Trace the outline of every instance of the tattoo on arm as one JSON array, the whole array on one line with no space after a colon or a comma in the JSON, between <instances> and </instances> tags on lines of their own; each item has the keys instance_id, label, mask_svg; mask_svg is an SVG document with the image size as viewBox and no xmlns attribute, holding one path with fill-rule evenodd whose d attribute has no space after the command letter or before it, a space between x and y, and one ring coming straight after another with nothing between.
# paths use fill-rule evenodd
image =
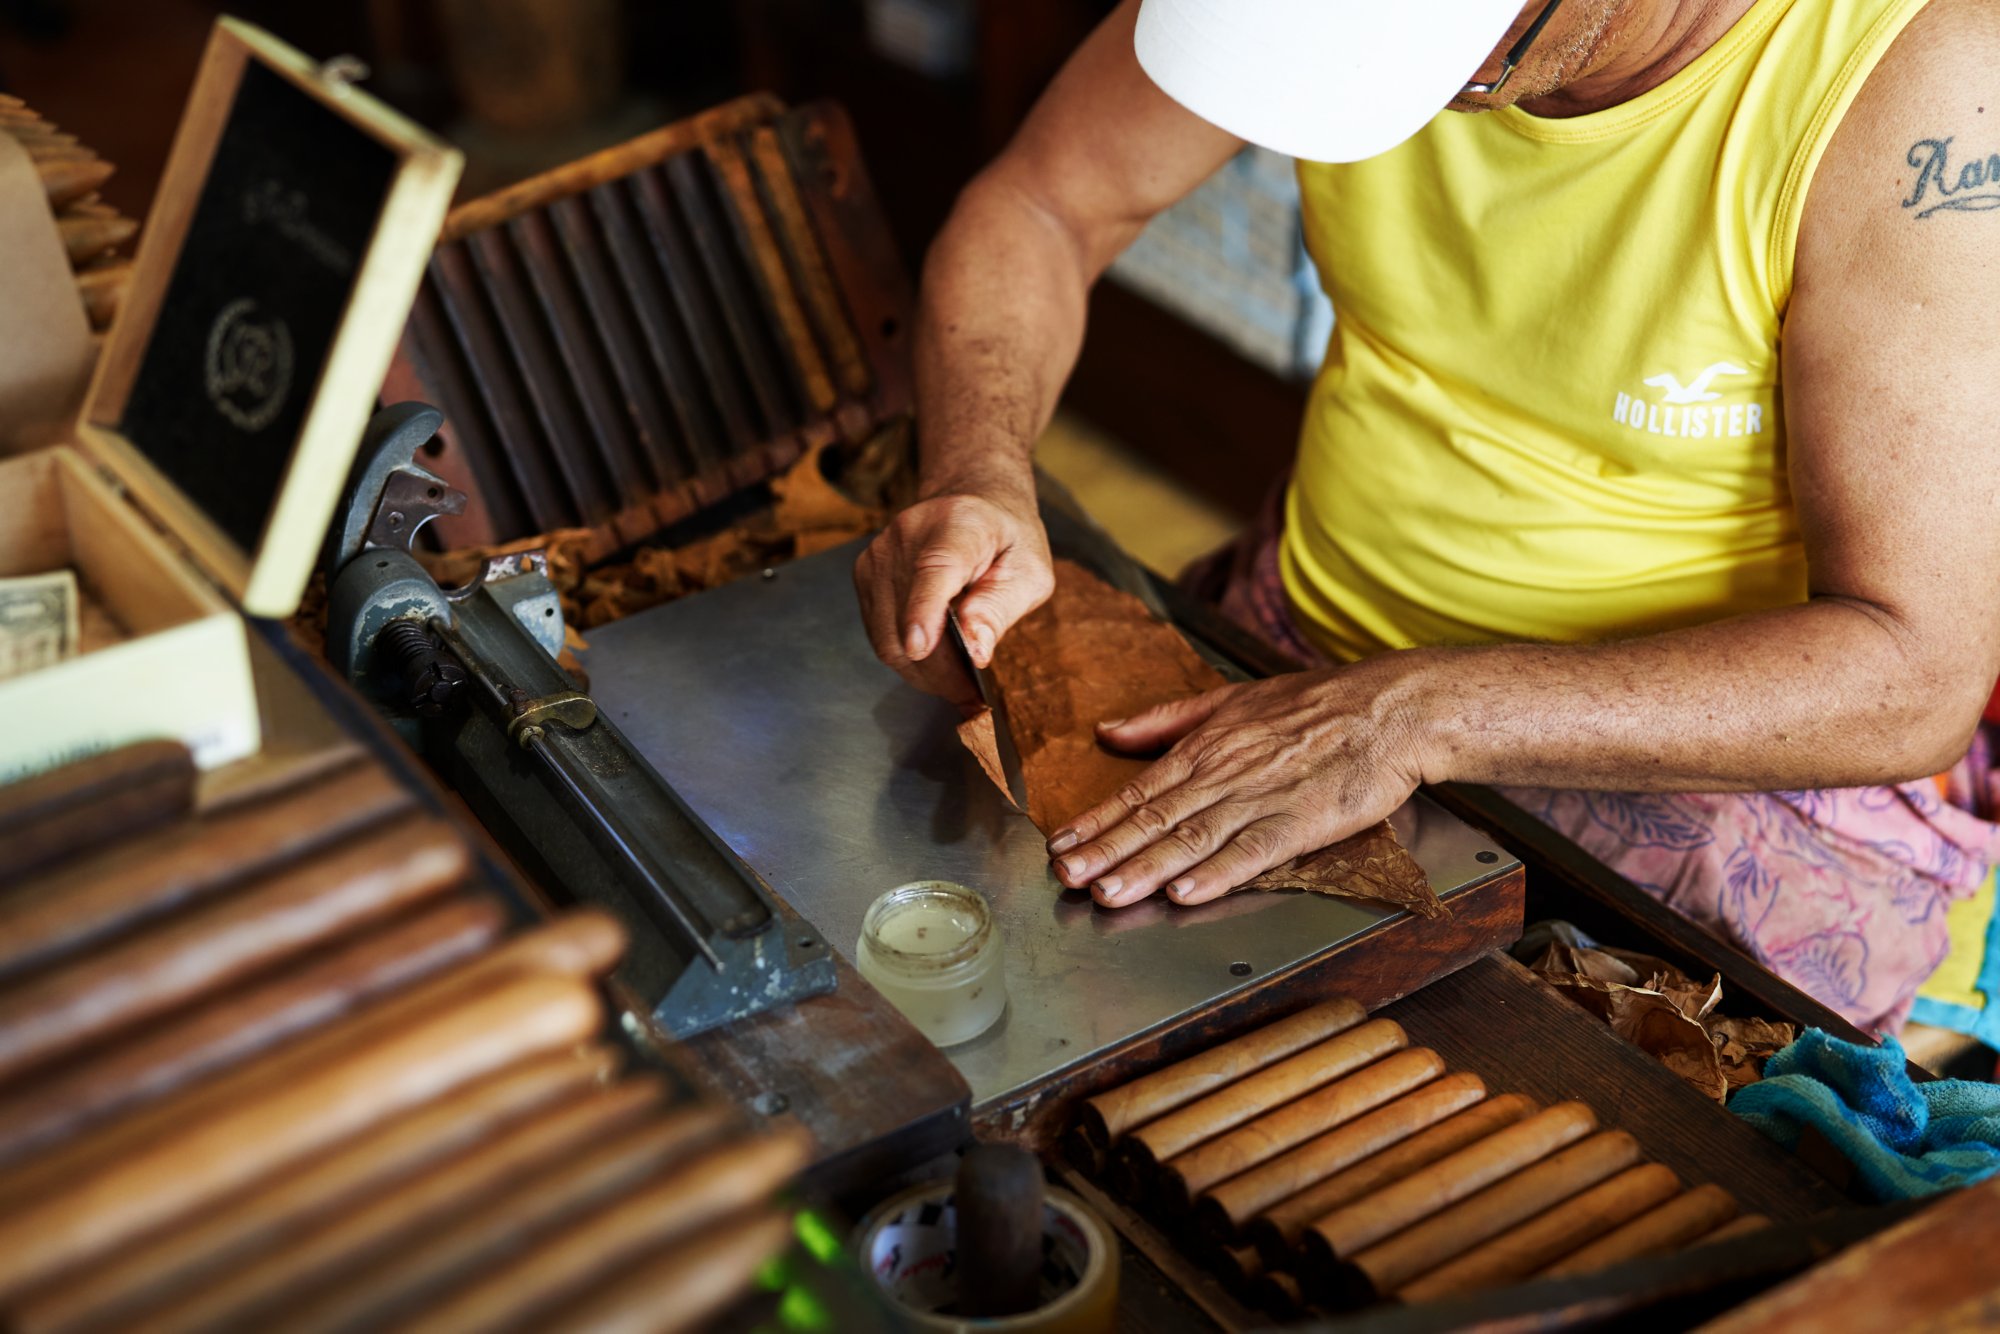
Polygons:
<instances>
[{"instance_id":1,"label":"tattoo on arm","mask_svg":"<svg viewBox=\"0 0 2000 1334\"><path fill-rule=\"evenodd\" d=\"M1900 201L1905 210L1916 210L1914 220L1924 220L1941 211L1983 211L2000 209L2000 152L1969 160L1954 168L1949 156L1954 136L1921 139L1910 147L1905 160L1919 172L1910 196Z\"/></svg>"}]
</instances>

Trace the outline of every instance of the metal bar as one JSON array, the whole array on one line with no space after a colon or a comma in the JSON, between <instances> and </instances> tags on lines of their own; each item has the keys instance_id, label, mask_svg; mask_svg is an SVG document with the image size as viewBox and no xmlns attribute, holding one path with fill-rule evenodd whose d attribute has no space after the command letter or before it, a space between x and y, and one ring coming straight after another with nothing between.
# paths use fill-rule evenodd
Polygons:
<instances>
[{"instance_id":1,"label":"metal bar","mask_svg":"<svg viewBox=\"0 0 2000 1334\"><path fill-rule=\"evenodd\" d=\"M658 881L640 850L636 848L611 810L596 803L578 782L562 756L551 745L545 733L529 739L528 748L543 764L547 772L558 780L569 797L572 812L584 821L594 838L602 840L622 859L621 866L636 875L650 892L644 903L665 908L673 919L673 925L683 932L715 971L724 968L720 956L706 938L706 931L690 917L675 892Z\"/></svg>"}]
</instances>

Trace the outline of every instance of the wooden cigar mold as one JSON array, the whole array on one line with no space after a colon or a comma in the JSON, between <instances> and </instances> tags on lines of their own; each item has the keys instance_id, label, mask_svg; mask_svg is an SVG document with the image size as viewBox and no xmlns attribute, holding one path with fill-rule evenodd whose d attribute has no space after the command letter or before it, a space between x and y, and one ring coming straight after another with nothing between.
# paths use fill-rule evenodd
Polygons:
<instances>
[{"instance_id":1,"label":"wooden cigar mold","mask_svg":"<svg viewBox=\"0 0 2000 1334\"><path fill-rule=\"evenodd\" d=\"M1398 1023L1334 1000L1083 1102L1064 1155L1170 1233L1244 1299L1285 1317L1313 1308L1346 1309L1380 1300L1428 1301L1552 1274L1591 1273L1626 1260L1682 1249L1727 1229L1739 1210L1734 1196L1715 1184L1686 1185L1674 1170L1652 1161L1634 1133L1602 1125L1596 1108L1572 1099L1545 1105L1518 1093L1493 1092L1477 1074L1450 1071L1438 1052L1414 1044Z\"/></svg>"},{"instance_id":2,"label":"wooden cigar mold","mask_svg":"<svg viewBox=\"0 0 2000 1334\"><path fill-rule=\"evenodd\" d=\"M728 1304L785 1239L787 1219L769 1203L809 1154L802 1136L750 1133L726 1105L691 1102L658 1073L623 1069L598 981L624 950L623 929L592 910L521 927L478 880L472 852L451 824L419 812L401 783L369 761L212 814L191 811L185 752L146 746L57 773L0 799L0 828L32 850L33 874L0 885L0 1069L0 1324L11 1330L456 1327L534 1312L537 1328L605 1321L678 1329Z\"/></svg>"}]
</instances>

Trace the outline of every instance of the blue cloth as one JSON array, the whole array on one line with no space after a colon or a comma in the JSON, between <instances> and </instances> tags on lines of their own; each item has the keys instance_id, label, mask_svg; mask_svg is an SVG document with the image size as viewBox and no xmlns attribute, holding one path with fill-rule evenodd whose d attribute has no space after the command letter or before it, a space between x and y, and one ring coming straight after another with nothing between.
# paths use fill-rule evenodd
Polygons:
<instances>
[{"instance_id":1,"label":"blue cloth","mask_svg":"<svg viewBox=\"0 0 2000 1334\"><path fill-rule=\"evenodd\" d=\"M1893 1037L1872 1048L1840 1041L1819 1030L1810 1029L1767 1062L1762 1080L1736 1091L1728 1107L1769 1137L1790 1149L1796 1147L1803 1126L1813 1126L1854 1164L1859 1181L1875 1199L1883 1201L1916 1197L1980 1181L2000 1171L2000 1085L1951 1079L1918 1084L1907 1076L1905 1051Z\"/></svg>"}]
</instances>

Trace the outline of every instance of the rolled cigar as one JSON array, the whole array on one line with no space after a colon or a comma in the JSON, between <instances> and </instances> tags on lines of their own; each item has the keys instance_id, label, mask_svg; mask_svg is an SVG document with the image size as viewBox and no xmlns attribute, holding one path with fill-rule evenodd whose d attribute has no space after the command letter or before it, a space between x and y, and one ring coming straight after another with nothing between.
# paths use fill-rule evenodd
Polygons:
<instances>
[{"instance_id":1,"label":"rolled cigar","mask_svg":"<svg viewBox=\"0 0 2000 1334\"><path fill-rule=\"evenodd\" d=\"M592 1209L603 1206L646 1176L718 1137L733 1117L729 1109L720 1103L683 1108L634 1127L574 1159L560 1162L394 1249L363 1270L344 1272L341 1283L323 1287L316 1301L285 1303L283 1325L291 1334L387 1327L392 1318L461 1280L500 1263L509 1251Z\"/></svg>"},{"instance_id":2,"label":"rolled cigar","mask_svg":"<svg viewBox=\"0 0 2000 1334\"><path fill-rule=\"evenodd\" d=\"M1743 1215L1696 1239L1695 1244L1703 1246L1738 1238L1758 1232L1770 1226L1771 1221L1767 1216L1759 1214Z\"/></svg>"},{"instance_id":3,"label":"rolled cigar","mask_svg":"<svg viewBox=\"0 0 2000 1334\"><path fill-rule=\"evenodd\" d=\"M0 884L16 880L83 850L137 834L187 814L192 809L196 774L191 753L177 741L147 741L124 746L0 788Z\"/></svg>"},{"instance_id":4,"label":"rolled cigar","mask_svg":"<svg viewBox=\"0 0 2000 1334\"><path fill-rule=\"evenodd\" d=\"M1106 1167L1107 1154L1078 1126L1073 1126L1062 1136L1061 1147L1064 1158L1078 1171L1087 1177L1096 1178L1102 1175Z\"/></svg>"},{"instance_id":5,"label":"rolled cigar","mask_svg":"<svg viewBox=\"0 0 2000 1334\"><path fill-rule=\"evenodd\" d=\"M1385 1237L1435 1213L1590 1133L1598 1127L1596 1113L1582 1102L1559 1103L1433 1163L1310 1224L1301 1236L1301 1244L1312 1263L1323 1268L1351 1257Z\"/></svg>"},{"instance_id":6,"label":"rolled cigar","mask_svg":"<svg viewBox=\"0 0 2000 1334\"><path fill-rule=\"evenodd\" d=\"M1336 999L1312 1007L1124 1085L1084 1100L1079 1116L1080 1128L1101 1151L1116 1143L1130 1128L1157 1118L1241 1078L1357 1025L1367 1016L1364 1008L1352 1000Z\"/></svg>"},{"instance_id":7,"label":"rolled cigar","mask_svg":"<svg viewBox=\"0 0 2000 1334\"><path fill-rule=\"evenodd\" d=\"M1250 1290L1255 1280L1262 1276L1266 1268L1263 1257L1252 1247L1216 1247L1215 1266L1225 1280L1240 1291Z\"/></svg>"},{"instance_id":8,"label":"rolled cigar","mask_svg":"<svg viewBox=\"0 0 2000 1334\"><path fill-rule=\"evenodd\" d=\"M1727 1191L1710 1183L1694 1188L1633 1219L1542 1270L1540 1276L1553 1277L1591 1273L1633 1259L1667 1253L1709 1233L1736 1216L1739 1204Z\"/></svg>"},{"instance_id":9,"label":"rolled cigar","mask_svg":"<svg viewBox=\"0 0 2000 1334\"><path fill-rule=\"evenodd\" d=\"M97 190L115 171L113 164L103 160L43 160L36 161L38 174L51 205L58 208Z\"/></svg>"},{"instance_id":10,"label":"rolled cigar","mask_svg":"<svg viewBox=\"0 0 2000 1334\"><path fill-rule=\"evenodd\" d=\"M363 1200L300 1236L233 1267L180 1297L132 1314L124 1328L131 1334L162 1334L230 1328L295 1328L293 1304L314 1285L338 1273L341 1292L353 1297L354 1276L408 1248L422 1248L433 1233L470 1217L504 1226L509 1220L495 1208L527 1174L543 1170L612 1136L622 1136L659 1108L664 1092L658 1079L638 1076L525 1120L473 1150Z\"/></svg>"},{"instance_id":11,"label":"rolled cigar","mask_svg":"<svg viewBox=\"0 0 2000 1334\"><path fill-rule=\"evenodd\" d=\"M1125 1134L1119 1154L1135 1164L1141 1175L1149 1178L1157 1165L1254 1118L1407 1045L1407 1036L1399 1023L1380 1018L1361 1025L1268 1066L1218 1091Z\"/></svg>"},{"instance_id":12,"label":"rolled cigar","mask_svg":"<svg viewBox=\"0 0 2000 1334\"><path fill-rule=\"evenodd\" d=\"M336 843L414 804L414 798L383 767L361 764L308 788L223 815L187 821L88 855L0 895L0 977L47 965L56 959Z\"/></svg>"},{"instance_id":13,"label":"rolled cigar","mask_svg":"<svg viewBox=\"0 0 2000 1334\"><path fill-rule=\"evenodd\" d=\"M1449 1074L1402 1096L1387 1105L1318 1136L1208 1190L1196 1202L1196 1217L1204 1236L1232 1245L1251 1219L1259 1213L1371 1155L1482 1100L1486 1085L1476 1074ZM1377 1066L1349 1078L1358 1079Z\"/></svg>"},{"instance_id":14,"label":"rolled cigar","mask_svg":"<svg viewBox=\"0 0 2000 1334\"><path fill-rule=\"evenodd\" d=\"M1508 1094L1488 1099L1377 1152L1265 1210L1247 1229L1249 1238L1275 1267L1288 1260L1308 1224L1522 1120L1535 1111L1535 1103L1521 1094Z\"/></svg>"},{"instance_id":15,"label":"rolled cigar","mask_svg":"<svg viewBox=\"0 0 2000 1334\"><path fill-rule=\"evenodd\" d=\"M237 1268L246 1258L282 1245L350 1203L369 1198L484 1142L529 1115L573 1101L616 1074L620 1062L615 1050L595 1045L580 1053L556 1052L534 1057L436 1100L364 1134L301 1169L275 1178L188 1223L147 1237L29 1294L10 1313L22 1331L105 1327L225 1269Z\"/></svg>"},{"instance_id":16,"label":"rolled cigar","mask_svg":"<svg viewBox=\"0 0 2000 1334\"><path fill-rule=\"evenodd\" d=\"M1598 1236L1679 1193L1682 1185L1672 1170L1656 1162L1631 1168L1561 1203L1510 1232L1505 1232L1406 1284L1396 1295L1406 1303L1424 1302L1521 1280Z\"/></svg>"},{"instance_id":17,"label":"rolled cigar","mask_svg":"<svg viewBox=\"0 0 2000 1334\"><path fill-rule=\"evenodd\" d=\"M48 144L67 147L79 146L78 137L71 133L60 132L59 127L52 122L21 122L1 125L0 129L24 145Z\"/></svg>"},{"instance_id":18,"label":"rolled cigar","mask_svg":"<svg viewBox=\"0 0 2000 1334\"><path fill-rule=\"evenodd\" d=\"M1508 1229L1636 1164L1642 1155L1637 1140L1625 1131L1612 1131L1589 1136L1412 1225L1351 1257L1345 1276L1353 1281L1349 1293L1366 1301L1386 1296L1412 1279L1468 1251Z\"/></svg>"},{"instance_id":19,"label":"rolled cigar","mask_svg":"<svg viewBox=\"0 0 2000 1334\"><path fill-rule=\"evenodd\" d=\"M402 1326L405 1334L457 1334L522 1325L544 1328L553 1304L667 1246L695 1236L719 1220L762 1203L808 1160L808 1139L802 1131L789 1130L733 1141L709 1150L595 1214L577 1221L518 1256L507 1266L458 1289ZM660 1302L671 1305L677 1296L671 1288L659 1290Z\"/></svg>"},{"instance_id":20,"label":"rolled cigar","mask_svg":"<svg viewBox=\"0 0 2000 1334\"><path fill-rule=\"evenodd\" d=\"M151 931L0 991L0 1082L52 1057L74 1051L100 1036L216 991L245 976L443 892L462 880L472 865L469 852L449 824L428 816L403 821L166 923Z\"/></svg>"},{"instance_id":21,"label":"rolled cigar","mask_svg":"<svg viewBox=\"0 0 2000 1334\"><path fill-rule=\"evenodd\" d=\"M148 1146L186 1124L210 1119L236 1104L282 1091L363 1049L393 1037L470 998L485 996L504 982L526 975L594 976L607 970L622 951L625 936L617 921L599 910L576 910L542 926L509 939L486 953L393 995L253 1061L135 1111L0 1173L0 1215L65 1188L68 1180L91 1173L105 1163Z\"/></svg>"},{"instance_id":22,"label":"rolled cigar","mask_svg":"<svg viewBox=\"0 0 2000 1334\"><path fill-rule=\"evenodd\" d=\"M0 1098L0 1163L7 1163L78 1132L132 1105L165 1095L225 1067L233 1065L488 947L505 927L505 913L495 900L463 898L434 906L339 947L275 979L214 1000L80 1064L72 1064Z\"/></svg>"},{"instance_id":23,"label":"rolled cigar","mask_svg":"<svg viewBox=\"0 0 2000 1334\"><path fill-rule=\"evenodd\" d=\"M486 995L468 997L382 1040L362 1046L262 1096L225 1105L200 1120L167 1127L158 1137L0 1215L0 1302L71 1266L86 1263L155 1227L163 1226L409 1109L534 1054L582 1042L603 1017L595 987L577 978L532 974L503 982Z\"/></svg>"},{"instance_id":24,"label":"rolled cigar","mask_svg":"<svg viewBox=\"0 0 2000 1334\"><path fill-rule=\"evenodd\" d=\"M32 136L25 140L17 139L32 161L39 163L56 161L65 162L96 162L101 160L95 151L74 141L73 136L49 136Z\"/></svg>"},{"instance_id":25,"label":"rolled cigar","mask_svg":"<svg viewBox=\"0 0 2000 1334\"><path fill-rule=\"evenodd\" d=\"M1153 1180L1157 1198L1170 1214L1185 1213L1193 1196L1269 1160L1315 1136L1338 1127L1443 1074L1444 1060L1428 1048L1398 1051L1161 1164Z\"/></svg>"},{"instance_id":26,"label":"rolled cigar","mask_svg":"<svg viewBox=\"0 0 2000 1334\"><path fill-rule=\"evenodd\" d=\"M120 260L79 271L76 275L78 289L93 327L102 329L109 326L129 285L133 270L132 262Z\"/></svg>"},{"instance_id":27,"label":"rolled cigar","mask_svg":"<svg viewBox=\"0 0 2000 1334\"><path fill-rule=\"evenodd\" d=\"M695 1239L663 1251L538 1322L540 1329L550 1334L676 1334L703 1328L750 1288L758 1268L786 1245L791 1227L788 1218L778 1211L762 1210L737 1217Z\"/></svg>"},{"instance_id":28,"label":"rolled cigar","mask_svg":"<svg viewBox=\"0 0 2000 1334\"><path fill-rule=\"evenodd\" d=\"M1305 1313L1307 1306L1302 1287L1296 1276L1284 1270L1270 1270L1261 1275L1253 1285L1251 1299L1254 1305L1273 1316L1282 1319L1294 1318Z\"/></svg>"},{"instance_id":29,"label":"rolled cigar","mask_svg":"<svg viewBox=\"0 0 2000 1334\"><path fill-rule=\"evenodd\" d=\"M57 227L73 266L79 265L106 253L130 239L139 228L134 220L120 216L103 217L77 213L73 208L69 213L57 218Z\"/></svg>"}]
</instances>

